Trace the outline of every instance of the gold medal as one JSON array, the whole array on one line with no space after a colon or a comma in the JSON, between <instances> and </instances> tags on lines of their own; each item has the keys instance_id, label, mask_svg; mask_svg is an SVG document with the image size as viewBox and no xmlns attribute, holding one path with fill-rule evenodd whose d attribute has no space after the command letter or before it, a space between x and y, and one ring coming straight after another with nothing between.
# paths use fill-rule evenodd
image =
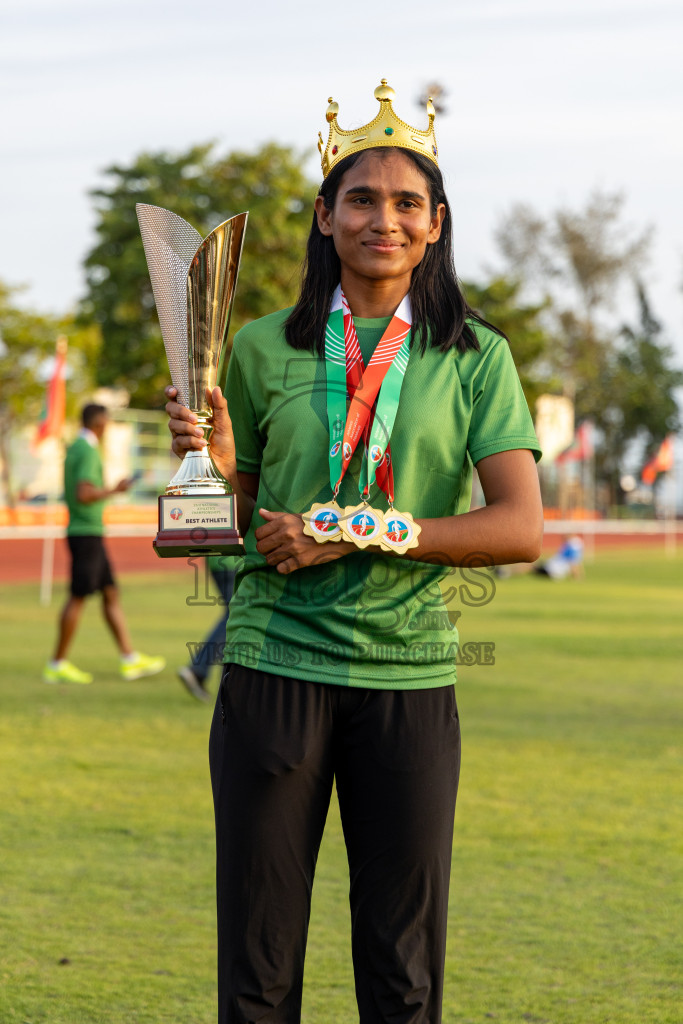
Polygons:
<instances>
[{"instance_id":1,"label":"gold medal","mask_svg":"<svg viewBox=\"0 0 683 1024\"><path fill-rule=\"evenodd\" d=\"M386 526L386 530L381 537L380 544L381 550L390 551L401 555L406 553L409 549L418 547L418 537L421 532L422 527L415 523L411 514L399 512L392 507L383 513L383 518Z\"/></svg>"},{"instance_id":2,"label":"gold medal","mask_svg":"<svg viewBox=\"0 0 683 1024\"><path fill-rule=\"evenodd\" d=\"M358 506L347 506L344 510L341 526L344 537L363 550L369 545L379 544L382 536L386 533L387 527L381 512L365 504Z\"/></svg>"},{"instance_id":3,"label":"gold medal","mask_svg":"<svg viewBox=\"0 0 683 1024\"><path fill-rule=\"evenodd\" d=\"M302 514L304 522L303 533L314 538L319 543L331 541L340 541L343 535L340 523L343 518L344 512L334 499L327 503L314 502L310 509Z\"/></svg>"}]
</instances>

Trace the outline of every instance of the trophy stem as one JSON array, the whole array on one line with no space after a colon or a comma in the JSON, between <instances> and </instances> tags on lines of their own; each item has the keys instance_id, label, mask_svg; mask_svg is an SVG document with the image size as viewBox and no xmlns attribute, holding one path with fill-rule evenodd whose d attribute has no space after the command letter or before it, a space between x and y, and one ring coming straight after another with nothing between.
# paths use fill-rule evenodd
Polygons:
<instances>
[{"instance_id":1,"label":"trophy stem","mask_svg":"<svg viewBox=\"0 0 683 1024\"><path fill-rule=\"evenodd\" d=\"M203 436L208 445L210 441L210 437L213 429L213 425L210 421L210 414L205 412L199 412L195 411L197 418L197 423L194 425L203 431Z\"/></svg>"},{"instance_id":2,"label":"trophy stem","mask_svg":"<svg viewBox=\"0 0 683 1024\"><path fill-rule=\"evenodd\" d=\"M217 471L210 457L207 448L200 451L191 451L187 453L179 469L164 491L168 495L181 495L224 494L231 493L231 489L228 483Z\"/></svg>"}]
</instances>

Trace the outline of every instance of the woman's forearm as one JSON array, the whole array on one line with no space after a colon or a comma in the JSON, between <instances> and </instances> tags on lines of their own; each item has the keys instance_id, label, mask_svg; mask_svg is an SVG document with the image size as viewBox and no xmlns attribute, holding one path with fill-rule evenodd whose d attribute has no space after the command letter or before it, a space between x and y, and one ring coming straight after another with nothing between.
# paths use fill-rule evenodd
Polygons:
<instances>
[{"instance_id":1,"label":"woman's forearm","mask_svg":"<svg viewBox=\"0 0 683 1024\"><path fill-rule=\"evenodd\" d=\"M530 450L521 449L501 452L483 459L476 465L487 506L463 514L441 518L417 520L422 529L417 548L411 549L406 556L412 559L451 565L463 565L476 554L485 556L492 565L534 561L540 554L543 532L543 512L538 475Z\"/></svg>"},{"instance_id":2,"label":"woman's forearm","mask_svg":"<svg viewBox=\"0 0 683 1024\"><path fill-rule=\"evenodd\" d=\"M484 556L489 564L508 564L516 562L531 562L539 557L543 533L542 508L535 512L501 504L474 510L460 515L442 518L415 520L422 528L417 547L409 550L404 557L416 560L456 566L466 564L476 555Z\"/></svg>"}]
</instances>

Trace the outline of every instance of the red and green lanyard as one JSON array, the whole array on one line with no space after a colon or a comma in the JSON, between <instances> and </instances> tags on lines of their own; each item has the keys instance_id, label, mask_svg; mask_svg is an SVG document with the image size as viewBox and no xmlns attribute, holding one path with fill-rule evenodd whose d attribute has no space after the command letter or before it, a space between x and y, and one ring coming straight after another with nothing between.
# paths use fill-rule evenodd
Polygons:
<instances>
[{"instance_id":1,"label":"red and green lanyard","mask_svg":"<svg viewBox=\"0 0 683 1024\"><path fill-rule=\"evenodd\" d=\"M342 480L361 437L364 443L364 457L362 461L359 488L362 500L366 502L375 479L392 507L394 494L393 470L389 442L399 404L401 389L409 357L412 318L409 296L405 296L392 318L377 346L367 367L364 364L351 311L339 285L333 297L325 335L325 356L327 379L327 406L330 437L329 462L331 487L336 498ZM347 414L347 392L351 402Z\"/></svg>"}]
</instances>

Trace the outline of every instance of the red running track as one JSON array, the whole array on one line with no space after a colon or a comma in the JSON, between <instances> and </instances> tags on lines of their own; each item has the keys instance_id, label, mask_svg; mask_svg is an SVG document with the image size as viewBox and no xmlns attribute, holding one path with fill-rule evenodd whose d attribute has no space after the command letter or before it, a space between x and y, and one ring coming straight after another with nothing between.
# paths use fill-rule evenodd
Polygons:
<instances>
[{"instance_id":1,"label":"red running track","mask_svg":"<svg viewBox=\"0 0 683 1024\"><path fill-rule=\"evenodd\" d=\"M171 558L161 559L154 553L151 537L111 537L106 539L107 549L114 572L119 575L134 572L177 572L185 566L182 559ZM43 541L38 539L27 539L9 540L1 539L0 544L0 583L40 581L43 552ZM65 538L57 538L54 544L54 572L53 579L57 582L68 580L70 573L70 555Z\"/></svg>"},{"instance_id":2,"label":"red running track","mask_svg":"<svg viewBox=\"0 0 683 1024\"><path fill-rule=\"evenodd\" d=\"M154 553L151 537L108 537L105 542L115 572L119 575L135 572L182 572L183 560L174 558L161 559ZM20 539L14 540L0 539L0 584L16 582L38 582L41 577L43 542L38 539ZM635 546L664 548L665 541L664 534L628 533L594 534L595 548L612 548ZM70 559L66 541L60 538L55 541L54 554L54 581L63 581L69 579ZM547 526L544 541L544 556L559 548L563 534L549 533ZM677 544L683 546L683 533L679 531L677 535Z\"/></svg>"}]
</instances>

